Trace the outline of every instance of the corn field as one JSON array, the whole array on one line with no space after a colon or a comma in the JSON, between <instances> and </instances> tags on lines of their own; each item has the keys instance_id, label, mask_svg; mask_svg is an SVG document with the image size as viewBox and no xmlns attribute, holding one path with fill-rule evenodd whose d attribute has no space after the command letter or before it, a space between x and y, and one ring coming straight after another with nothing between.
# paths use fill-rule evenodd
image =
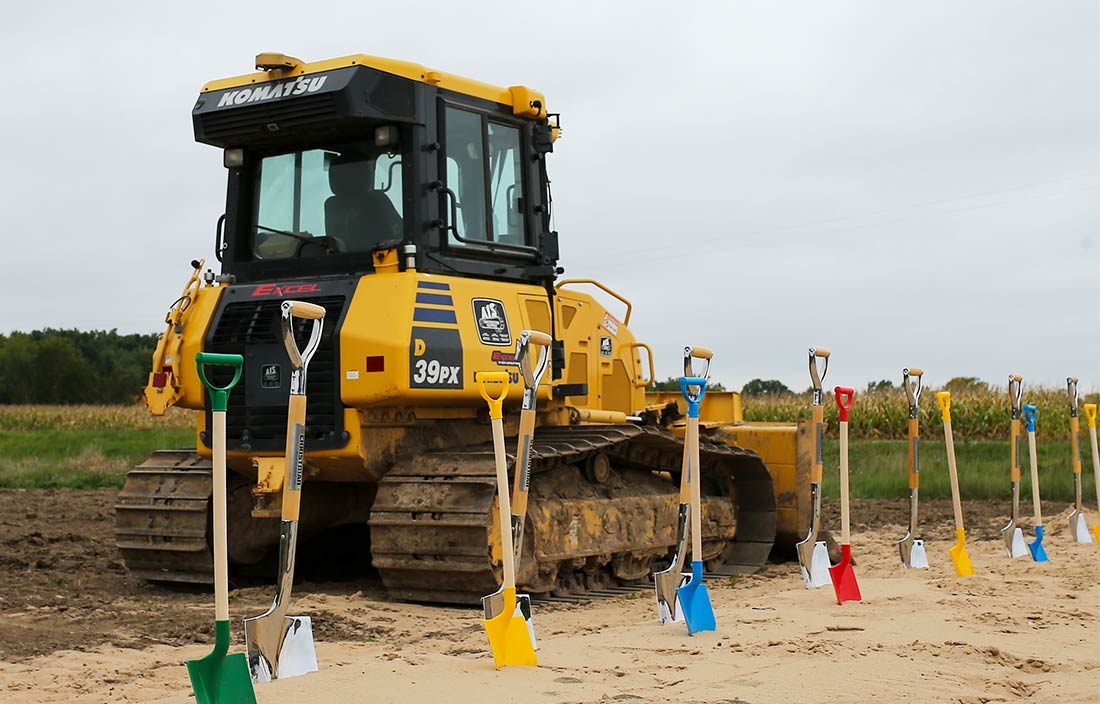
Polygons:
<instances>
[{"instance_id":1,"label":"corn field","mask_svg":"<svg viewBox=\"0 0 1100 704\"><path fill-rule=\"evenodd\" d=\"M95 430L109 431L124 430L193 429L195 420L192 411L173 407L162 417L153 417L142 404L121 405L0 405L0 431L72 431Z\"/></svg>"},{"instance_id":2,"label":"corn field","mask_svg":"<svg viewBox=\"0 0 1100 704\"><path fill-rule=\"evenodd\" d=\"M953 393L951 401L952 430L956 440L1008 440L1011 406L1007 390L995 390ZM849 434L852 439L903 439L907 438L908 402L904 390L899 388L886 391L856 393L849 420ZM1070 440L1070 421L1069 398L1065 388L1024 388L1023 403L1037 405L1036 439ZM746 397L742 399L744 418L748 421L792 422L810 417L811 398L809 394L783 394L774 396ZM941 414L933 390L925 389L919 403L921 436L927 438L943 438ZM836 438L838 425L836 403L829 392L825 402L826 433ZM1080 394L1080 405L1100 402L1100 393ZM1082 409L1080 415L1083 443L1087 443L1087 423Z\"/></svg>"}]
</instances>

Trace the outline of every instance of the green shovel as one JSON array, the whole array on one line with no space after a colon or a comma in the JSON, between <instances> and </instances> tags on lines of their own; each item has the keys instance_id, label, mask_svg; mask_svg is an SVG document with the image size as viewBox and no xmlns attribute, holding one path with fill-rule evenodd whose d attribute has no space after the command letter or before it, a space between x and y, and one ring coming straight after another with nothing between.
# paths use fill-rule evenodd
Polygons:
<instances>
[{"instance_id":1,"label":"green shovel","mask_svg":"<svg viewBox=\"0 0 1100 704\"><path fill-rule=\"evenodd\" d=\"M185 662L198 704L255 704L256 700L246 658L244 653L227 654L230 642L230 626L228 604L226 461L226 410L230 390L240 381L244 357L233 354L197 353L196 360L199 377L210 393L213 429L213 483L214 573L216 617L214 650L204 658ZM204 369L205 365L218 365L234 367L233 379L224 387L215 386L208 380Z\"/></svg>"}]
</instances>

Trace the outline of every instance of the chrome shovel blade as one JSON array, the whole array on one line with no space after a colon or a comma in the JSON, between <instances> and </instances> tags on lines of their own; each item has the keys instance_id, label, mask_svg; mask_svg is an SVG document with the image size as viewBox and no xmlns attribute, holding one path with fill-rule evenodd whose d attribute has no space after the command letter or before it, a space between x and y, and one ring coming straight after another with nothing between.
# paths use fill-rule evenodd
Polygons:
<instances>
[{"instance_id":1,"label":"chrome shovel blade","mask_svg":"<svg viewBox=\"0 0 1100 704\"><path fill-rule=\"evenodd\" d=\"M921 539L914 539L910 555L909 567L917 569L928 569L929 567L924 541Z\"/></svg>"},{"instance_id":2,"label":"chrome shovel blade","mask_svg":"<svg viewBox=\"0 0 1100 704\"><path fill-rule=\"evenodd\" d=\"M831 564L826 543L822 541L817 541L812 544L812 549L805 550L800 542L798 551L801 571L807 588L814 589L831 584L831 578L828 571ZM806 541L805 545L808 549L810 544ZM810 552L808 557L803 553Z\"/></svg>"},{"instance_id":3,"label":"chrome shovel blade","mask_svg":"<svg viewBox=\"0 0 1100 704\"><path fill-rule=\"evenodd\" d=\"M1013 530L1010 551L1010 557L1015 558L1027 556L1029 552L1023 536L1022 530L1019 526Z\"/></svg>"},{"instance_id":4,"label":"chrome shovel blade","mask_svg":"<svg viewBox=\"0 0 1100 704\"><path fill-rule=\"evenodd\" d=\"M257 684L306 674L318 670L310 617L297 617L285 616L278 619L265 614L245 620L246 655L253 682Z\"/></svg>"},{"instance_id":5,"label":"chrome shovel blade","mask_svg":"<svg viewBox=\"0 0 1100 704\"><path fill-rule=\"evenodd\" d=\"M1084 515L1081 511L1075 508L1074 511L1069 514L1068 519L1071 533L1074 537L1075 542L1080 543L1092 543L1092 537L1087 525Z\"/></svg>"},{"instance_id":6,"label":"chrome shovel blade","mask_svg":"<svg viewBox=\"0 0 1100 704\"><path fill-rule=\"evenodd\" d=\"M690 574L681 574L686 554L687 526L690 515L690 504L680 503L678 512L676 549L668 568L654 573L655 591L659 617L662 624L669 624L683 621L684 617L679 601L677 589L685 585L690 578Z\"/></svg>"}]
</instances>

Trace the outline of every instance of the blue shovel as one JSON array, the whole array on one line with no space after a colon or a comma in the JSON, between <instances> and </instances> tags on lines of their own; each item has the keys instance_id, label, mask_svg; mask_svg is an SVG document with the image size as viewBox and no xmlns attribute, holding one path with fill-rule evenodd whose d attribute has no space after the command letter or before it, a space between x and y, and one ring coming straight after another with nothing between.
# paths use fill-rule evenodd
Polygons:
<instances>
[{"instance_id":1,"label":"blue shovel","mask_svg":"<svg viewBox=\"0 0 1100 704\"><path fill-rule=\"evenodd\" d=\"M1037 410L1036 406L1029 404L1024 404L1024 415L1026 420L1028 435L1034 517L1035 541L1028 544L1029 549L1035 562L1044 562L1048 560L1042 543L1044 535L1041 512L1036 448L1035 425Z\"/></svg>"},{"instance_id":2,"label":"blue shovel","mask_svg":"<svg viewBox=\"0 0 1100 704\"><path fill-rule=\"evenodd\" d=\"M706 377L680 377L681 392L688 404L688 421L685 442L687 446L686 461L684 469L685 479L691 487L690 529L693 559L690 576L686 583L676 589L679 603L690 635L703 631L713 631L716 627L715 615L703 578L701 526L701 513L699 431L699 405L705 393Z\"/></svg>"}]
</instances>

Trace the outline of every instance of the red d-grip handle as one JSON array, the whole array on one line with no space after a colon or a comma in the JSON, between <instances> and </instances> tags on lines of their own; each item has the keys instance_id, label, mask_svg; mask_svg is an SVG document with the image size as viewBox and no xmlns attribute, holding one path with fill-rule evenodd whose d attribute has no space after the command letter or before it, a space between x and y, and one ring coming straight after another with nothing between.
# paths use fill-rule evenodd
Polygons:
<instances>
[{"instance_id":1,"label":"red d-grip handle","mask_svg":"<svg viewBox=\"0 0 1100 704\"><path fill-rule=\"evenodd\" d=\"M854 397L854 390L850 388L838 387L834 388L836 401L839 411L839 421L844 422L848 422L849 410L852 405Z\"/></svg>"}]
</instances>

